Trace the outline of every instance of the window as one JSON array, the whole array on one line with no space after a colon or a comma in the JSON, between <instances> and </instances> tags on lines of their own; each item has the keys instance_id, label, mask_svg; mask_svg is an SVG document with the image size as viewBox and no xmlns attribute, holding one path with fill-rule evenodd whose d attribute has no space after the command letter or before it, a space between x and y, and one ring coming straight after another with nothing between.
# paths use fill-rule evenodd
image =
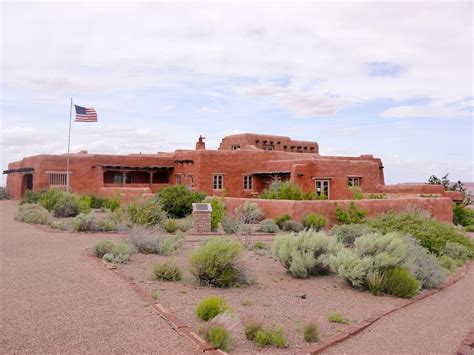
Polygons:
<instances>
[{"instance_id":1,"label":"window","mask_svg":"<svg viewBox=\"0 0 474 355\"><path fill-rule=\"evenodd\" d=\"M193 188L193 183L194 183L193 179L193 175L192 174L188 174L187 177L187 184L189 188Z\"/></svg>"},{"instance_id":2,"label":"window","mask_svg":"<svg viewBox=\"0 0 474 355\"><path fill-rule=\"evenodd\" d=\"M329 199L330 187L330 181L328 180L317 180L315 181L316 187L316 194L319 196L326 196L327 199Z\"/></svg>"},{"instance_id":3,"label":"window","mask_svg":"<svg viewBox=\"0 0 474 355\"><path fill-rule=\"evenodd\" d=\"M348 186L351 187L359 187L360 185L360 177L349 177L348 180Z\"/></svg>"},{"instance_id":4,"label":"window","mask_svg":"<svg viewBox=\"0 0 474 355\"><path fill-rule=\"evenodd\" d=\"M122 184L122 178L123 178L122 174L114 174L113 176L113 180L114 184Z\"/></svg>"},{"instance_id":5,"label":"window","mask_svg":"<svg viewBox=\"0 0 474 355\"><path fill-rule=\"evenodd\" d=\"M222 190L223 188L223 180L224 176L219 174L220 175L213 175L213 189L216 190Z\"/></svg>"},{"instance_id":6,"label":"window","mask_svg":"<svg viewBox=\"0 0 474 355\"><path fill-rule=\"evenodd\" d=\"M274 150L274 147L271 145L264 145L266 144L262 145L262 149L266 151L270 151Z\"/></svg>"},{"instance_id":7,"label":"window","mask_svg":"<svg viewBox=\"0 0 474 355\"><path fill-rule=\"evenodd\" d=\"M67 173L65 172L48 172L49 184L51 186L66 186L67 184Z\"/></svg>"},{"instance_id":8,"label":"window","mask_svg":"<svg viewBox=\"0 0 474 355\"><path fill-rule=\"evenodd\" d=\"M236 145L232 145L231 148L233 150L240 150L240 144L234 144Z\"/></svg>"},{"instance_id":9,"label":"window","mask_svg":"<svg viewBox=\"0 0 474 355\"><path fill-rule=\"evenodd\" d=\"M243 184L244 190L252 190L253 188L253 179L252 175L245 175L243 178Z\"/></svg>"},{"instance_id":10,"label":"window","mask_svg":"<svg viewBox=\"0 0 474 355\"><path fill-rule=\"evenodd\" d=\"M177 174L175 176L175 183L176 185L180 185L181 183L181 175Z\"/></svg>"}]
</instances>

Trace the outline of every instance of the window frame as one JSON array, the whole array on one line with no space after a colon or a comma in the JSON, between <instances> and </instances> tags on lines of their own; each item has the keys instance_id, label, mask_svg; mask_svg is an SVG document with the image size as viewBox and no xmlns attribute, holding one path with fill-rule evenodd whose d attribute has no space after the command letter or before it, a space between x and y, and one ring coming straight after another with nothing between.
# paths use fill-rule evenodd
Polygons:
<instances>
[{"instance_id":1,"label":"window frame","mask_svg":"<svg viewBox=\"0 0 474 355\"><path fill-rule=\"evenodd\" d=\"M348 187L356 187L360 188L361 184L361 177L353 176L349 176L348 179Z\"/></svg>"},{"instance_id":2,"label":"window frame","mask_svg":"<svg viewBox=\"0 0 474 355\"><path fill-rule=\"evenodd\" d=\"M253 191L253 176L251 175L244 175L243 178L243 190L246 191Z\"/></svg>"},{"instance_id":3,"label":"window frame","mask_svg":"<svg viewBox=\"0 0 474 355\"><path fill-rule=\"evenodd\" d=\"M213 174L212 186L214 191L222 191L224 187L224 174Z\"/></svg>"}]
</instances>

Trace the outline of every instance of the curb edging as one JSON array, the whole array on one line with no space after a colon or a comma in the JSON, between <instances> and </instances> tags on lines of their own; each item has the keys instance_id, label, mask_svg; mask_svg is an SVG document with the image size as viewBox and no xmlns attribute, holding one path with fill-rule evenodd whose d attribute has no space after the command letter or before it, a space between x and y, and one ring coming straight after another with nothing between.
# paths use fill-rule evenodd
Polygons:
<instances>
[{"instance_id":1,"label":"curb edging","mask_svg":"<svg viewBox=\"0 0 474 355\"><path fill-rule=\"evenodd\" d=\"M192 342L198 351L203 354L216 355L225 355L226 353L216 348L202 338L189 326L182 321L172 312L150 296L147 292L134 281L129 278L114 264L110 263L98 258L91 253L90 248L86 248L85 252L87 256L103 266L128 284L142 301L151 306L162 319L174 330L180 335L183 336Z\"/></svg>"},{"instance_id":2,"label":"curb edging","mask_svg":"<svg viewBox=\"0 0 474 355\"><path fill-rule=\"evenodd\" d=\"M366 329L381 318L394 312L418 302L439 292L454 284L464 277L472 263L466 263L456 275L440 287L436 289L431 289L408 300L403 304L388 310L380 312L367 318L360 322L350 326L349 328L344 331L333 336L324 342L322 343L307 347L297 352L296 355L311 355L318 354L327 349L337 344L342 342ZM474 329L472 329L463 342L457 353L459 355L467 355L472 347L474 347Z\"/></svg>"}]
</instances>

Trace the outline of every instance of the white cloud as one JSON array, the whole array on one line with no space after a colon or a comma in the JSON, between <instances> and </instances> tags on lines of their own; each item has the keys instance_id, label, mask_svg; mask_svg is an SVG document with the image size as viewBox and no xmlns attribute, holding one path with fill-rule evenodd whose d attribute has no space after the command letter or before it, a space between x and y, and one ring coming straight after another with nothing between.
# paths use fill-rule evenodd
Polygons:
<instances>
[{"instance_id":1,"label":"white cloud","mask_svg":"<svg viewBox=\"0 0 474 355\"><path fill-rule=\"evenodd\" d=\"M454 104L432 103L421 105L405 105L392 107L384 111L381 115L382 117L397 118L440 118L444 119L449 118L472 118L472 108L465 104Z\"/></svg>"}]
</instances>

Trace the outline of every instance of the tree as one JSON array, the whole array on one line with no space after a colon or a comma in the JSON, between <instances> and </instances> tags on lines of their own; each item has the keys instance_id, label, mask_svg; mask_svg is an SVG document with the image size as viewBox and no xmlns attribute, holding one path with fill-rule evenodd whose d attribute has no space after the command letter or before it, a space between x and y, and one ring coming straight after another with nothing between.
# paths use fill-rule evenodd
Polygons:
<instances>
[{"instance_id":1,"label":"tree","mask_svg":"<svg viewBox=\"0 0 474 355\"><path fill-rule=\"evenodd\" d=\"M462 193L464 197L463 204L468 205L472 203L471 197L471 193L466 188L462 182L458 181L454 183L451 182L448 177L449 173L446 173L441 179L434 175L431 175L428 180L428 184L442 185L446 191L458 191Z\"/></svg>"}]
</instances>

